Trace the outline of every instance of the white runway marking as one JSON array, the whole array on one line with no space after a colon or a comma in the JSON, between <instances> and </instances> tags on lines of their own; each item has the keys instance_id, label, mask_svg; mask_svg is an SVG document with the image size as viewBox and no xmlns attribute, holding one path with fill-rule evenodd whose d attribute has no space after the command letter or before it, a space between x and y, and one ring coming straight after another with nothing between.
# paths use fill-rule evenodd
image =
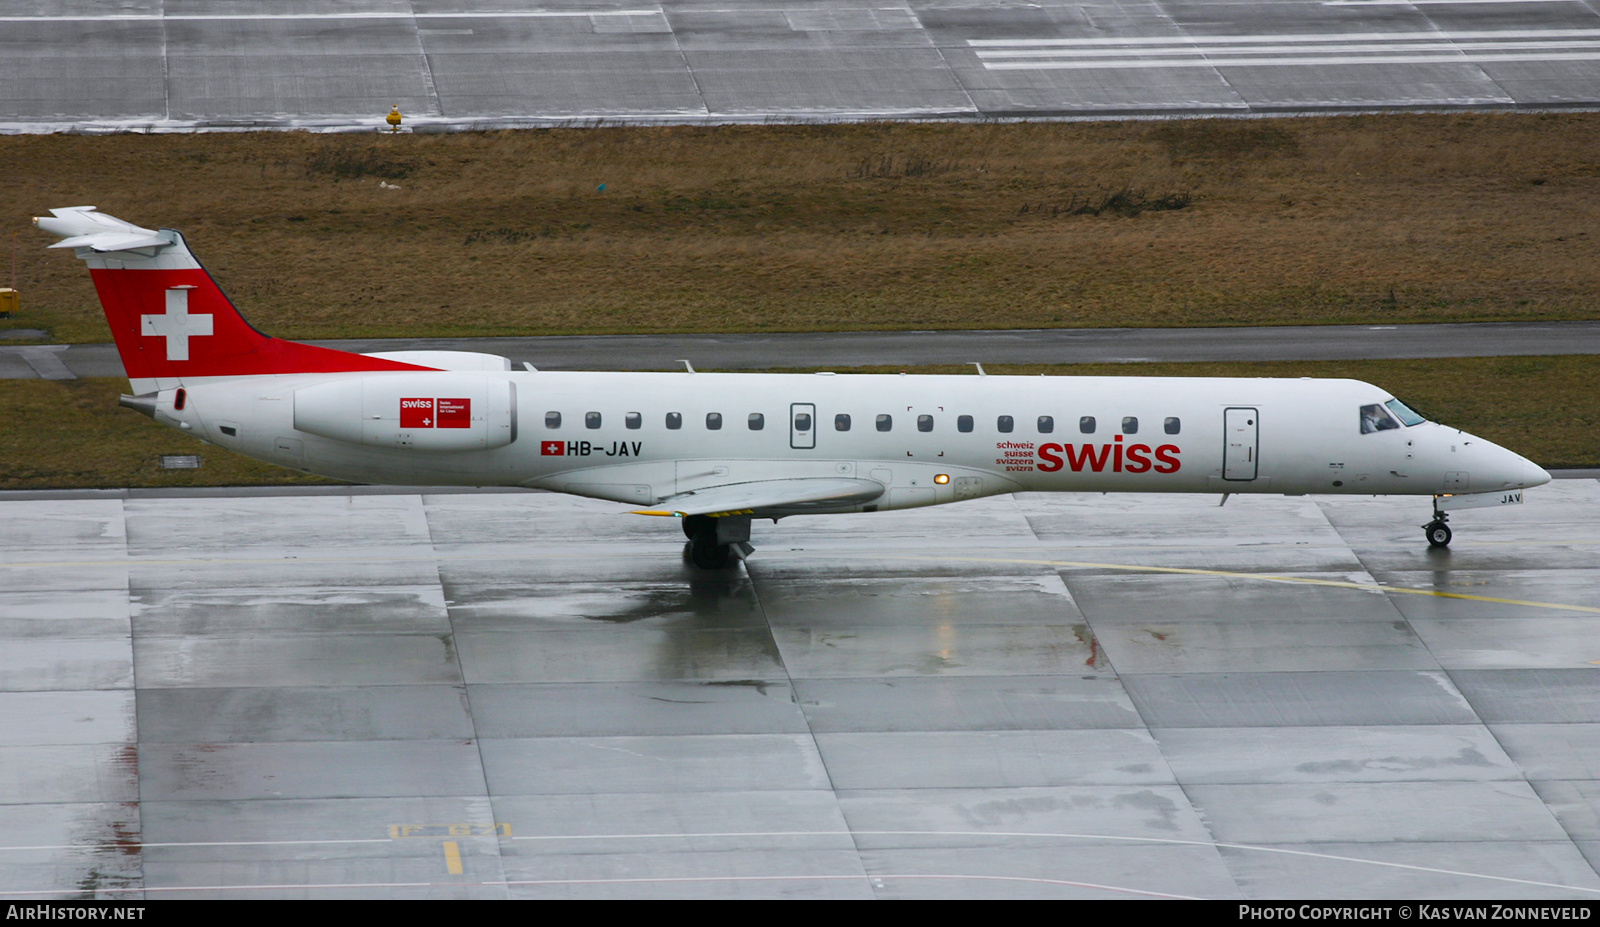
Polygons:
<instances>
[{"instance_id":1,"label":"white runway marking","mask_svg":"<svg viewBox=\"0 0 1600 927\"><path fill-rule=\"evenodd\" d=\"M1573 38L1600 38L1600 28L1578 29L1390 32L1192 36L1184 35L1114 38L1036 39L1003 40L995 39L970 39L967 44L973 47L1139 46L1231 44L1289 44L1342 42L1434 40L1439 41L1458 41L1514 39Z\"/></svg>"},{"instance_id":2,"label":"white runway marking","mask_svg":"<svg viewBox=\"0 0 1600 927\"><path fill-rule=\"evenodd\" d=\"M1024 70L1174 68L1265 66L1297 67L1356 64L1468 64L1513 62L1600 61L1600 49L1592 52L1564 54L1448 55L1387 55L1302 58L1227 58L1184 60L1164 60L1056 61L984 63L987 70Z\"/></svg>"},{"instance_id":3,"label":"white runway marking","mask_svg":"<svg viewBox=\"0 0 1600 927\"><path fill-rule=\"evenodd\" d=\"M1346 64L1473 64L1530 61L1544 62L1600 60L1600 29L1528 30L1282 35L1199 36L967 41L987 70L1198 68L1253 66L1311 67Z\"/></svg>"}]
</instances>

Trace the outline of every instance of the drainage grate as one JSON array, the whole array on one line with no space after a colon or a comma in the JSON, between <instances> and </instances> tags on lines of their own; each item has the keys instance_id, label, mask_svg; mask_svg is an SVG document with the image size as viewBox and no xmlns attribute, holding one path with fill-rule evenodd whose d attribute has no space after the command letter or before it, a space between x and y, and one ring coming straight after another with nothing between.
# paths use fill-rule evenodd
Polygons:
<instances>
[{"instance_id":1,"label":"drainage grate","mask_svg":"<svg viewBox=\"0 0 1600 927\"><path fill-rule=\"evenodd\" d=\"M163 455L160 459L162 469L196 469L201 467L202 458L198 455Z\"/></svg>"}]
</instances>

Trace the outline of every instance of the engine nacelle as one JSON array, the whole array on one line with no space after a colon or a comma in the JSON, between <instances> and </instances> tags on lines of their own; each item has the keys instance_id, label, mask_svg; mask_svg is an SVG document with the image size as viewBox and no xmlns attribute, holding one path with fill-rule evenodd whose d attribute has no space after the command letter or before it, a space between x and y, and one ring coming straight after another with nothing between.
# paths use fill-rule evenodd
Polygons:
<instances>
[{"instance_id":1,"label":"engine nacelle","mask_svg":"<svg viewBox=\"0 0 1600 927\"><path fill-rule=\"evenodd\" d=\"M340 441L371 446L408 448L420 451L467 451L500 448L515 441L517 433L515 385L507 379L454 373L395 373L345 377L294 391L294 426L297 430Z\"/></svg>"}]
</instances>

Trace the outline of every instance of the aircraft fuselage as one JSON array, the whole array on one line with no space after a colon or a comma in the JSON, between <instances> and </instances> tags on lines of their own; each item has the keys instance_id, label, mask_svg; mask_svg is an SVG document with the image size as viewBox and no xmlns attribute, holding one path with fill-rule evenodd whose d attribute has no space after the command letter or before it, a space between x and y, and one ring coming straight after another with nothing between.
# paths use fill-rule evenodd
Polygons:
<instances>
[{"instance_id":1,"label":"aircraft fuselage","mask_svg":"<svg viewBox=\"0 0 1600 927\"><path fill-rule=\"evenodd\" d=\"M1421 494L1489 492L1542 482L1548 476L1524 458L1475 436L1428 421L1362 433L1361 411L1393 397L1361 381L1312 379L537 372L451 372L447 387L412 373L318 374L189 379L184 410L173 410L175 390L162 391L157 418L206 440L265 461L336 478L373 482L537 487L644 505L705 487L781 478L854 477L883 483L883 498L834 510L899 509L1013 491L1090 491ZM354 400L328 414L386 422L365 444L300 430L309 391L335 380L391 388L394 413L380 420ZM484 402L475 386L497 392L509 385L512 398L498 446L431 450L426 440L446 433L450 399ZM484 413L446 437L495 428ZM402 423L407 400L423 412Z\"/></svg>"}]
</instances>

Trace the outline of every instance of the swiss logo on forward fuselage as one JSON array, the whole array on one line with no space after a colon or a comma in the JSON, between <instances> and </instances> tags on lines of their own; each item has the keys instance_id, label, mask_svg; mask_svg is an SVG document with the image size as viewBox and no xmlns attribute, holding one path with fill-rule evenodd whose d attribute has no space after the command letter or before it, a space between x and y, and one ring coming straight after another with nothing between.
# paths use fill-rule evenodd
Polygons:
<instances>
[{"instance_id":1,"label":"swiss logo on forward fuselage","mask_svg":"<svg viewBox=\"0 0 1600 927\"><path fill-rule=\"evenodd\" d=\"M401 398L399 402L400 428L471 428L471 400L467 398Z\"/></svg>"},{"instance_id":2,"label":"swiss logo on forward fuselage","mask_svg":"<svg viewBox=\"0 0 1600 927\"><path fill-rule=\"evenodd\" d=\"M1132 444L1124 447L1122 435L1116 435L1110 445L1082 445L1047 443L1038 448L1038 470L1049 472L1059 471L1065 466L1075 473L1086 469L1097 473L1108 469L1112 472L1142 473L1148 471L1165 474L1177 472L1182 466L1178 456L1182 450L1176 445L1164 444L1154 448L1144 444Z\"/></svg>"},{"instance_id":3,"label":"swiss logo on forward fuselage","mask_svg":"<svg viewBox=\"0 0 1600 927\"><path fill-rule=\"evenodd\" d=\"M565 456L565 443L561 441L544 441L541 445L541 456Z\"/></svg>"},{"instance_id":4,"label":"swiss logo on forward fuselage","mask_svg":"<svg viewBox=\"0 0 1600 927\"><path fill-rule=\"evenodd\" d=\"M1181 467L1181 448L1172 444L1163 444L1154 448L1145 444L1124 445L1122 435L1116 435L1110 444L1080 444L1042 443L1007 441L997 443L995 463L1009 471L1031 471L1056 472L1066 468L1072 471L1144 473L1150 471L1161 474L1176 473Z\"/></svg>"}]
</instances>

